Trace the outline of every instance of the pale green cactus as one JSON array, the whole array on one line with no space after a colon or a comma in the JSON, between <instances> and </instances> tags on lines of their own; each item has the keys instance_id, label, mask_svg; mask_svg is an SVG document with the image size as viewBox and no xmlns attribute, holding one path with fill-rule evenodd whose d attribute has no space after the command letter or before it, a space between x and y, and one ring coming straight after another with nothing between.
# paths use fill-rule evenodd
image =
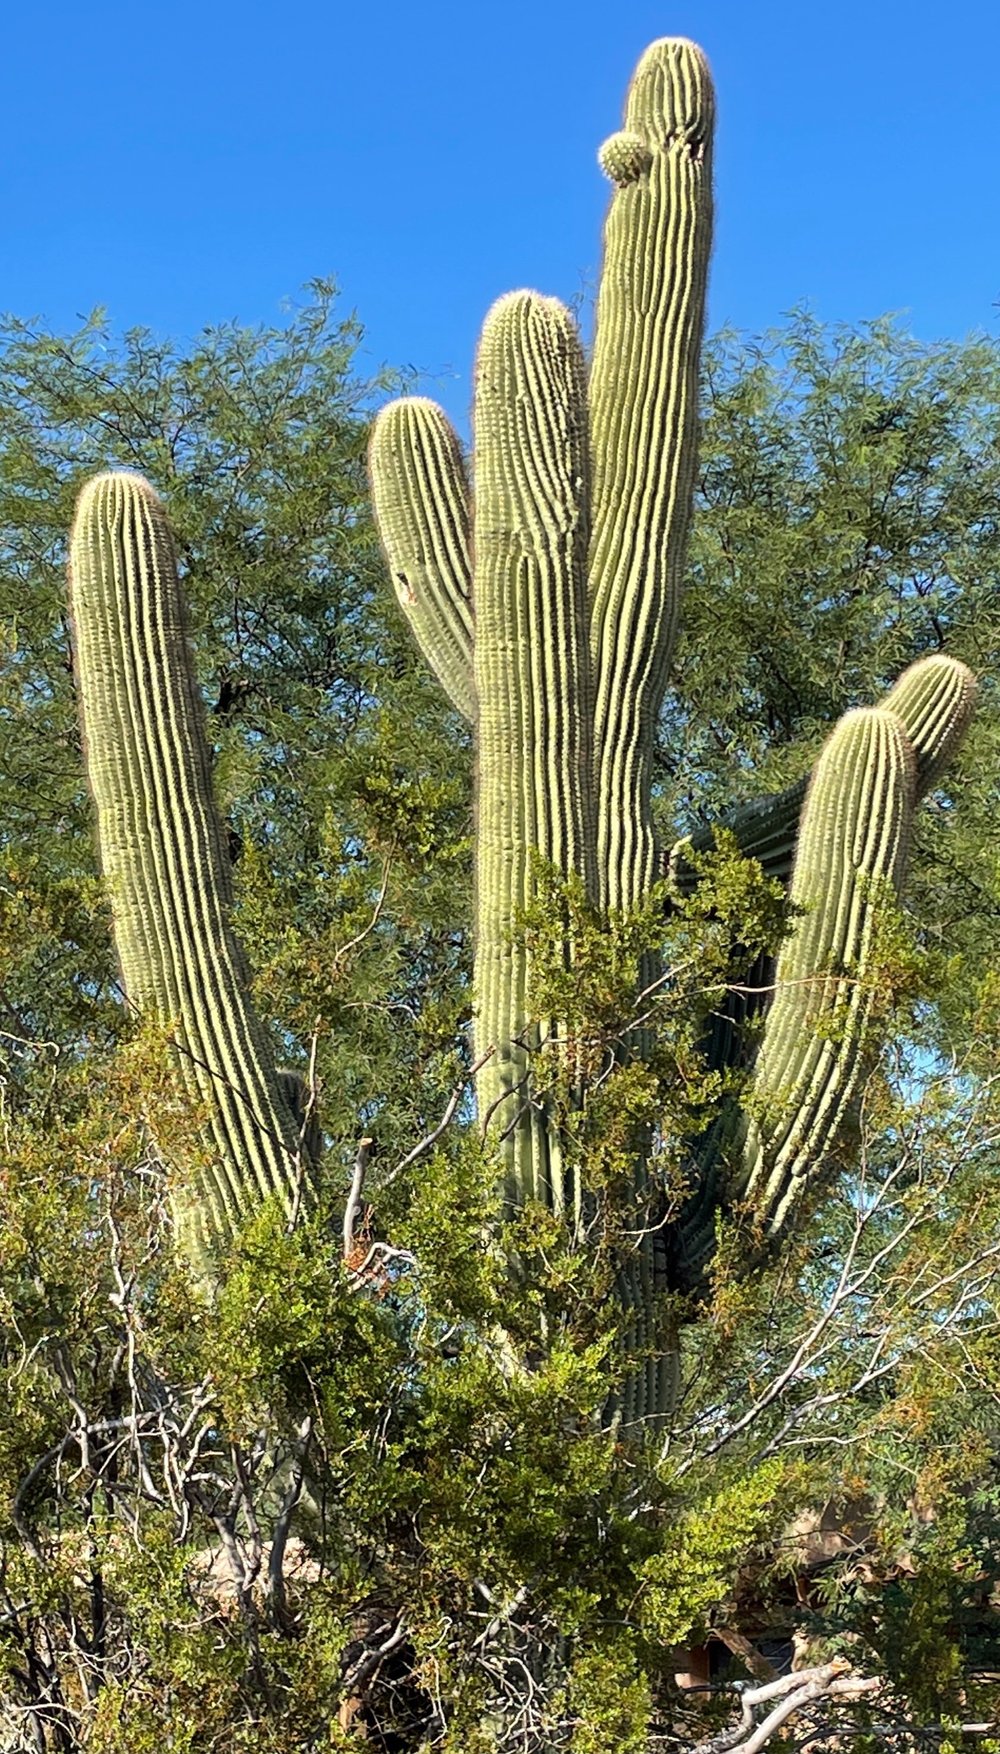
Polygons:
<instances>
[{"instance_id":1,"label":"pale green cactus","mask_svg":"<svg viewBox=\"0 0 1000 1754\"><path fill-rule=\"evenodd\" d=\"M800 823L790 898L799 915L778 957L774 995L753 1073L757 1108L746 1128L742 1167L746 1196L767 1233L780 1232L787 1213L830 1140L835 1137L855 1093L873 998L870 983L865 980L881 901L900 892L908 849L917 787L917 756L900 720L889 710L867 709L848 714L840 721L813 769Z\"/></svg>"},{"instance_id":2,"label":"pale green cactus","mask_svg":"<svg viewBox=\"0 0 1000 1754\"><path fill-rule=\"evenodd\" d=\"M528 970L525 952L512 942L511 926L533 895L535 854L565 874L578 873L593 892L593 829L590 734L592 707L586 601L587 513L586 387L582 350L570 314L556 301L521 292L500 300L486 319L476 369L475 615L474 672L478 705L475 970L479 1044L493 1049L480 1075L479 1102L510 1138L510 1177L515 1198L538 1198L560 1213L576 1196L564 1186L556 1139L531 1078L531 1056L560 1037L557 1020L541 1031L510 1030L510 1019L528 1019Z\"/></svg>"},{"instance_id":3,"label":"pale green cactus","mask_svg":"<svg viewBox=\"0 0 1000 1754\"><path fill-rule=\"evenodd\" d=\"M577 829L564 827L565 800L554 748L528 751L528 763L548 769L546 796L517 823L498 826L507 852L489 844L496 828L480 785L478 933L488 909L510 940L510 898L491 895L492 872L506 870L505 858L527 869L536 853L579 875L604 906L631 907L643 899L657 876L657 854L649 807L653 733L667 680L696 455L697 383L712 216L711 167L712 88L702 52L684 40L665 40L646 51L629 89L624 132L607 143L600 157L617 185L607 225L594 361L585 402L581 367L563 410L524 333L512 335L507 425L518 439L498 460L483 441L500 421L493 332L511 304L503 299L487 319L476 374L475 536L463 564L449 541L435 557L427 539L436 526L457 531L458 444L440 408L420 398L391 404L376 421L370 456L374 502L391 574L410 583L402 602L421 648L454 700L453 637L426 638L429 620L454 622L471 602L480 753L503 712L549 730L551 713L581 715L559 731L574 761L593 758L585 789L592 794L593 835L577 849ZM589 545L584 576L570 591L573 617L554 599L547 624L564 649L535 659L533 673L523 655L510 678L487 655L480 597L493 560L482 544L501 541L494 526L499 511L510 520L504 540L509 613L541 637L542 613L519 601L527 590L516 556L537 541L537 517L574 531L563 569L581 567L580 540ZM484 983L478 983L476 1051L506 1060L524 1035L523 975L512 984L512 1003L500 1016ZM553 301L522 293L517 308L545 311L578 353L572 318ZM550 671L569 660L580 677L574 700L548 694ZM586 590L593 679L586 678L578 651L579 590ZM529 789L517 740L505 751L510 787ZM432 502L441 480L425 460L447 454L446 512ZM525 471L532 477L535 506L524 525L516 496ZM488 1060L481 1077L481 1101L494 1100L497 1072ZM544 1170L524 1164L523 1195L544 1185ZM549 567L549 589L565 594L570 584ZM501 1132L509 1126L513 1101L498 1116ZM483 693L490 686L505 692L506 706ZM522 905L531 898L530 878L518 895Z\"/></svg>"},{"instance_id":4,"label":"pale green cactus","mask_svg":"<svg viewBox=\"0 0 1000 1754\"><path fill-rule=\"evenodd\" d=\"M659 859L649 805L656 725L665 692L679 613L681 581L697 456L699 365L712 228L712 144L715 96L702 52L688 41L666 39L646 50L628 87L623 134L605 143L600 158L616 184L607 219L589 395L593 490L590 566L591 637L595 674L595 772L599 896L605 906L630 909L641 904L659 873Z\"/></svg>"},{"instance_id":5,"label":"pale green cactus","mask_svg":"<svg viewBox=\"0 0 1000 1754\"><path fill-rule=\"evenodd\" d=\"M623 128L601 148L600 160L615 187L607 222L594 351L586 395L571 318L555 301L522 292L500 302L487 317L476 370L472 499L468 501L459 444L442 410L421 398L392 403L376 421L370 459L374 503L389 568L421 649L451 697L475 724L477 742L476 1046L480 1116L501 1143L510 1203L541 1199L558 1212L579 1216L581 1197L560 1169L559 1141L546 1102L545 1050L559 1041L559 1022L529 1017L529 960L516 921L533 897L537 856L577 879L602 909L629 911L646 902L663 866L650 808L655 729L668 681L696 464L698 371L712 222L711 153L714 101L706 61L690 42L666 39L646 51L630 84ZM963 665L938 657L912 667L877 710L846 717L821 755L811 783L736 813L729 823L742 849L788 885L800 916L777 964L770 1004L733 1000L722 1051L731 1055L740 1013L768 1010L747 1105L749 1118L724 1117L697 1155L700 1172L691 1200L668 1236L651 1232L620 1265L627 1347L639 1358L620 1404L626 1421L668 1411L673 1378L671 1349L656 1341L664 1288L691 1289L704 1271L719 1210L744 1200L767 1235L777 1238L829 1161L865 1067L872 999L864 980L880 900L900 890L915 799L935 781L966 727L973 683ZM667 865L682 890L696 880L684 846L712 844L710 831L677 848ZM643 989L661 972L652 960L637 972ZM636 1163L640 1194L649 1194L643 1162ZM643 1053L649 1038L639 1032L630 1051Z\"/></svg>"},{"instance_id":6,"label":"pale green cactus","mask_svg":"<svg viewBox=\"0 0 1000 1754\"><path fill-rule=\"evenodd\" d=\"M433 402L416 397L398 401L382 412L373 435L372 489L375 510L391 565L391 577L399 601L407 615L418 646L458 710L471 721L476 716L473 674L469 491L459 442L445 415Z\"/></svg>"},{"instance_id":7,"label":"pale green cactus","mask_svg":"<svg viewBox=\"0 0 1000 1754\"><path fill-rule=\"evenodd\" d=\"M311 1166L300 1127L249 999L247 971L229 921L231 868L213 795L204 714L190 663L184 606L165 509L151 488L136 474L104 474L89 482L80 496L71 539L70 572L75 662L89 779L96 807L101 862L111 898L115 935L126 996L136 1009L175 1030L178 1067L191 1094L209 1118L203 1169L192 1184L175 1182L175 1206L184 1249L201 1274L209 1270L213 1252L263 1200L276 1193L289 1211L302 1196Z\"/></svg>"},{"instance_id":8,"label":"pale green cactus","mask_svg":"<svg viewBox=\"0 0 1000 1754\"><path fill-rule=\"evenodd\" d=\"M669 1237L671 1283L680 1290L698 1289L713 1248L717 1212L740 1195L773 1244L796 1217L802 1195L816 1186L837 1145L873 1045L869 1023L874 995L866 978L880 908L902 887L914 807L940 776L968 728L975 701L976 684L965 664L938 653L909 667L875 710L847 714L832 732L811 774L775 798L742 807L724 821L743 853L788 887L796 917L778 960L760 957L717 1020L709 1053L719 1071L743 1053L742 1026L763 1014L764 1025L748 1094L747 1114L725 1112L698 1147L695 1186ZM682 892L698 880L684 854L709 848L715 832L709 828L677 844L668 865Z\"/></svg>"}]
</instances>

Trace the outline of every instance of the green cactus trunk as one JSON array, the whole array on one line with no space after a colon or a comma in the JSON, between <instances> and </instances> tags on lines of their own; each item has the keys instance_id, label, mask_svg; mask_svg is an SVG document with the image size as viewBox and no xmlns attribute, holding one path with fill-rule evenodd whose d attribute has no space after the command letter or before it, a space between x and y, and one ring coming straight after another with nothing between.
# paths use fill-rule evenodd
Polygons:
<instances>
[{"instance_id":1,"label":"green cactus trunk","mask_svg":"<svg viewBox=\"0 0 1000 1754\"><path fill-rule=\"evenodd\" d=\"M578 1217L581 1199L561 1174L558 1131L546 1101L545 1052L560 1040L559 1023L530 1015L530 972L517 921L533 894L532 859L540 855L579 879L604 910L629 912L645 903L662 869L651 806L655 730L669 676L696 464L698 368L712 222L711 153L714 101L706 61L694 44L666 38L646 51L629 87L623 128L601 148L601 163L616 187L607 222L586 428L571 320L552 302L524 293L501 302L486 322L477 375L473 521L458 443L442 411L421 398L394 404L378 417L371 452L372 491L389 569L421 650L477 733L476 1041L480 1118L502 1144L509 1201L537 1200ZM868 896L900 888L913 799L935 782L966 727L974 689L964 666L935 657L904 675L878 712L844 722L820 760L807 800L806 781L729 819L739 845L810 910L775 966L760 962L760 996L733 996L709 1047L717 1061L746 1053L742 1022L768 1010L751 1102L755 1120L723 1115L699 1150L695 1189L669 1235L652 1223L619 1262L626 1348L635 1361L617 1405L625 1423L666 1416L672 1402L676 1358L663 1291L701 1287L719 1213L749 1198L759 1224L776 1238L828 1163L863 1069L871 1009L863 995L875 915ZM643 1157L635 1164L636 1211L657 1209ZM668 866L681 891L698 881L681 843ZM649 956L636 973L639 994L660 980L660 962ZM811 1035L803 992L824 994ZM650 1035L634 1029L625 1051L647 1053ZM689 844L711 846L711 830Z\"/></svg>"},{"instance_id":2,"label":"green cactus trunk","mask_svg":"<svg viewBox=\"0 0 1000 1754\"><path fill-rule=\"evenodd\" d=\"M478 698L475 970L477 1059L485 1058L477 1088L482 1113L503 1140L510 1199L515 1204L532 1197L558 1213L579 1214L578 1193L564 1182L556 1131L546 1114L544 1062L559 1046L561 1030L556 1019L530 1020L528 958L515 926L534 896L539 858L566 876L578 874L593 893L593 837L590 740L591 692L586 606L587 492L586 399L582 351L570 316L559 303L525 293L503 298L486 319L476 368L475 679Z\"/></svg>"},{"instance_id":3,"label":"green cactus trunk","mask_svg":"<svg viewBox=\"0 0 1000 1754\"><path fill-rule=\"evenodd\" d=\"M559 1021L530 1016L528 958L518 938L518 918L534 895L533 865L540 856L604 906L626 911L644 902L658 874L659 857L649 807L654 731L668 676L696 457L698 367L711 230L711 84L701 52L685 41L663 41L644 55L629 90L624 131L605 145L601 160L617 186L608 221L588 415L579 345L570 316L553 301L522 293L501 301L486 320L477 369L473 549L462 548L464 488L458 446L441 411L420 398L391 405L377 421L371 451L373 497L389 568L420 648L456 704L477 714L476 1046L480 1116L502 1143L509 1202L536 1200L580 1220L580 1190L566 1184L555 1126L546 1102L546 1057L560 1041ZM629 1349L643 1359L626 1386L620 1411L628 1421L665 1408L672 1397L672 1347L661 1335L662 1252L650 1231L621 1259L620 1282ZM464 657L466 609L472 603L472 686ZM646 1205L646 1172L637 1161L637 1208ZM639 972L640 988L659 977L651 958Z\"/></svg>"},{"instance_id":4,"label":"green cactus trunk","mask_svg":"<svg viewBox=\"0 0 1000 1754\"><path fill-rule=\"evenodd\" d=\"M193 1098L209 1117L205 1161L194 1182L174 1181L174 1203L184 1248L200 1272L208 1272L214 1252L263 1199L276 1195L290 1211L309 1169L292 1111L280 1088L265 1034L249 1003L247 970L229 921L231 890L229 861L213 796L203 710L190 664L184 607L166 515L153 490L137 475L113 474L95 478L80 496L72 537L70 573L76 667L89 778L97 811L101 860L110 893L124 988L133 1007L175 1029L180 1072Z\"/></svg>"},{"instance_id":5,"label":"green cactus trunk","mask_svg":"<svg viewBox=\"0 0 1000 1754\"><path fill-rule=\"evenodd\" d=\"M590 389L594 508L590 562L591 634L596 684L594 735L599 891L603 906L628 910L642 905L660 871L650 806L654 737L667 681L679 614L681 582L697 457L698 377L712 227L712 138L715 97L702 51L684 40L666 40L648 49L632 77L622 131L603 145L600 161L616 185L607 220Z\"/></svg>"},{"instance_id":6,"label":"green cactus trunk","mask_svg":"<svg viewBox=\"0 0 1000 1754\"><path fill-rule=\"evenodd\" d=\"M534 1016L522 914L537 894L539 864L551 866L608 915L646 904L662 867L651 807L655 731L669 677L696 460L698 367L711 230L712 88L703 55L688 41L663 39L644 54L629 89L624 126L600 153L613 184L589 386L573 319L558 302L524 291L498 301L486 322L476 370L474 504L459 443L442 410L421 397L394 403L375 422L371 451L372 491L393 586L421 650L477 736L475 1034L480 1119L497 1142L510 1210L539 1200L582 1236L586 1198L566 1168L550 1069L574 1049L559 1018ZM229 876L169 531L155 494L135 476L102 476L83 492L73 538L73 606L84 735L125 985L133 1005L174 1029L186 1083L208 1118L207 1160L176 1181L185 1247L201 1264L266 1197L297 1211L319 1143L313 1116L288 1075L278 1075L247 995L247 974L229 922ZM749 1051L739 1026L751 1013L764 1022L745 1113L724 1112L694 1155L695 1188L678 1220L621 1242L617 1276L630 1366L617 1408L626 1424L668 1416L676 1377L675 1312L664 1291L699 1292L719 1216L742 1209L774 1244L812 1197L836 1154L874 1042L872 983L881 899L899 893L915 800L938 781L968 723L975 687L965 667L939 655L911 667L876 709L847 715L822 751L811 781L730 817L739 846L787 884L802 913L758 996L733 995L708 1050L725 1063ZM641 1151L635 1164L635 1210L656 1216L659 1196ZM681 891L698 879L681 843L668 866ZM624 1056L647 1052L648 1029L626 1031ZM636 972L637 996L661 975L653 956ZM566 910L561 951L570 970L575 951Z\"/></svg>"}]
</instances>

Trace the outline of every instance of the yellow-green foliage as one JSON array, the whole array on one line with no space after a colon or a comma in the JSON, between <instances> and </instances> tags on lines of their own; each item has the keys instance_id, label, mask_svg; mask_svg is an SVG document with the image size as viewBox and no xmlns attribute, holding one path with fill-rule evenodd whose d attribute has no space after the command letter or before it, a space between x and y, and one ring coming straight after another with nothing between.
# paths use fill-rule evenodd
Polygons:
<instances>
[{"instance_id":1,"label":"yellow-green foliage","mask_svg":"<svg viewBox=\"0 0 1000 1754\"><path fill-rule=\"evenodd\" d=\"M697 1641L697 1633L705 1629L710 1613L731 1594L739 1572L769 1538L776 1536L802 1483L801 1470L780 1458L751 1470L702 1502L685 1511L664 1534L662 1548L642 1565L642 1625L648 1636L669 1645Z\"/></svg>"},{"instance_id":2,"label":"yellow-green foliage","mask_svg":"<svg viewBox=\"0 0 1000 1754\"><path fill-rule=\"evenodd\" d=\"M632 1638L609 1635L572 1661L565 1694L565 1707L571 1731L569 1746L575 1754L646 1754L652 1701L650 1682L637 1655Z\"/></svg>"}]
</instances>

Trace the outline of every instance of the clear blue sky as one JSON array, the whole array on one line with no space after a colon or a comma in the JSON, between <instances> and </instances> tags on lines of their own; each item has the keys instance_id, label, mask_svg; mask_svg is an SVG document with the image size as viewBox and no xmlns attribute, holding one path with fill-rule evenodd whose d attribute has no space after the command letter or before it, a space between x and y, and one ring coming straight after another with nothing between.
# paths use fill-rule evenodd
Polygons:
<instances>
[{"instance_id":1,"label":"clear blue sky","mask_svg":"<svg viewBox=\"0 0 1000 1754\"><path fill-rule=\"evenodd\" d=\"M369 5L328 0L180 0L155 8L109 0L96 9L54 0L46 8L8 7L3 25L6 76L0 119L0 307L65 328L98 302L119 329L139 323L182 337L219 320L272 321L309 276L333 273L367 328L367 362L415 365L459 419L466 410L471 359L481 316L496 295L522 284L571 299L595 279L605 192L594 150L618 124L627 77L645 43L662 34L692 35L708 50L718 86L717 231L710 321L762 329L804 300L823 318L853 322L899 308L923 339L998 329L1000 277L1000 9L995 0L841 0L821 7L788 0L611 0L508 0Z\"/></svg>"}]
</instances>

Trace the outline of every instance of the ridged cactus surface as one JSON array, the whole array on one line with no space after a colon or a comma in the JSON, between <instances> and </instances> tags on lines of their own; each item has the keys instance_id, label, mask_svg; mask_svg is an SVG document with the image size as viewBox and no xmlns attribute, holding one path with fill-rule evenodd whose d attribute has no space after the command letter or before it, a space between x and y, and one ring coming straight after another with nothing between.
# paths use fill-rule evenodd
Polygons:
<instances>
[{"instance_id":1,"label":"ridged cactus surface","mask_svg":"<svg viewBox=\"0 0 1000 1754\"><path fill-rule=\"evenodd\" d=\"M297 1123L280 1087L266 1038L247 998L248 974L230 924L231 887L229 861L213 796L203 710L191 668L183 603L166 515L154 491L136 474L105 474L90 482L80 496L71 541L70 577L76 667L88 772L96 807L101 860L110 891L116 940L126 994L134 1008L176 1029L179 1067L189 1089L208 1115L207 1168L194 1187L174 1183L177 1210L187 1252L201 1268L262 1199L275 1193L290 1207L304 1170Z\"/></svg>"},{"instance_id":2,"label":"ridged cactus surface","mask_svg":"<svg viewBox=\"0 0 1000 1754\"><path fill-rule=\"evenodd\" d=\"M434 402L414 397L392 403L376 418L371 439L371 476L374 506L396 595L408 618L420 651L459 711L471 721L475 716L469 490L459 441L446 417Z\"/></svg>"},{"instance_id":3,"label":"ridged cactus surface","mask_svg":"<svg viewBox=\"0 0 1000 1754\"><path fill-rule=\"evenodd\" d=\"M670 1235L672 1283L686 1289L699 1286L713 1249L716 1213L725 1202L727 1176L752 1202L753 1214L774 1243L795 1218L798 1194L818 1181L835 1151L856 1090L877 1045L868 1028L871 1003L868 956L880 902L900 889L905 869L905 840L887 865L888 842L858 840L861 832L891 832L893 809L882 823L883 804L858 790L857 748L847 736L847 726L860 739L865 715L854 714L840 721L811 775L776 797L739 809L724 822L745 855L757 859L767 875L783 882L804 914L778 959L759 957L714 1017L708 1058L718 1072L747 1060L746 1025L765 1017L750 1101L759 1113L754 1122L725 1111L698 1146L695 1187ZM968 728L975 701L976 684L967 666L941 653L912 664L867 719L883 723L880 737L871 736L871 754L884 761L896 747L885 726L895 726L912 763L914 803L935 783ZM676 846L669 864L682 891L697 881L686 850L711 846L711 828ZM861 862L855 870L847 856L848 835ZM855 820L848 809L854 769ZM844 901L852 883L855 913Z\"/></svg>"},{"instance_id":4,"label":"ridged cactus surface","mask_svg":"<svg viewBox=\"0 0 1000 1754\"><path fill-rule=\"evenodd\" d=\"M766 1231L779 1231L791 1205L846 1115L862 1069L873 997L868 968L880 910L901 888L916 798L917 766L913 747L899 719L889 710L863 709L842 718L815 765L802 814L791 889L792 906L799 911L778 958L774 995L754 1071L752 1119L743 1153L744 1190Z\"/></svg>"},{"instance_id":5,"label":"ridged cactus surface","mask_svg":"<svg viewBox=\"0 0 1000 1754\"><path fill-rule=\"evenodd\" d=\"M934 654L911 665L891 688L881 704L899 719L914 749L917 766L917 799L934 787L956 751L968 729L976 697L976 682L967 666L945 654ZM786 883L790 880L802 806L808 785L808 774L780 794L738 808L720 824L734 834L742 853L759 861L766 875ZM674 846L667 869L683 890L692 888L697 875L685 856L689 848L701 853L712 846L716 831L709 826Z\"/></svg>"},{"instance_id":6,"label":"ridged cactus surface","mask_svg":"<svg viewBox=\"0 0 1000 1754\"><path fill-rule=\"evenodd\" d=\"M712 85L701 50L681 39L664 39L645 52L630 86L623 131L602 148L601 160L616 186L607 225L594 361L586 391L582 364L560 412L540 354L525 354L521 372L494 379L495 324L514 309L557 310L555 302L524 293L502 301L488 317L476 372L474 541L463 557L452 536L462 527L459 446L442 410L418 397L392 404L378 416L370 456L373 497L387 561L418 643L453 700L467 697L455 680L456 624L471 602L475 716L479 757L477 813L477 1057L494 1047L478 1083L481 1111L493 1109L500 1087L522 1087L532 1053L522 975L497 977L501 892L490 873L524 866L537 854L579 877L602 904L625 909L642 900L656 876L657 852L648 808L654 727L667 680L696 455L697 383L711 227ZM532 587L531 626L542 628L540 582L555 594L548 614L561 648L549 647L543 664L579 674L568 695L560 673L555 690L522 659L511 671L489 652L495 620L497 547L503 544L509 611L529 627L524 581L546 497L545 521L572 512L573 548ZM515 1142L517 1197L537 1196L547 1188L550 1143L535 1106L522 1102L523 1126L536 1143ZM587 836L581 841L556 746L561 740L572 768L585 759ZM530 899L530 888L513 875L503 880L502 937L509 949L517 909ZM525 800L517 836L496 806L499 765L506 764L508 792ZM568 430L576 434L569 498L563 484ZM571 318L563 310L558 319L565 341L580 358ZM503 422L511 435L499 457L488 441ZM581 626L592 656L588 676L576 644ZM530 725L543 728L542 745L527 747L522 732ZM510 1104L499 1105L499 1131L509 1127ZM546 797L537 804L539 769L547 771ZM524 483L534 498L525 517Z\"/></svg>"},{"instance_id":7,"label":"ridged cactus surface","mask_svg":"<svg viewBox=\"0 0 1000 1754\"><path fill-rule=\"evenodd\" d=\"M599 155L612 184L588 391L570 318L554 301L523 292L500 301L487 318L477 366L471 501L456 438L442 410L420 398L394 403L379 416L370 453L373 495L388 565L419 645L454 702L472 719L477 736L476 1055L491 1053L478 1077L480 1117L502 1143L511 1204L540 1198L557 1211L580 1212L580 1195L561 1175L558 1131L546 1101L545 1046L559 1039L559 1022L530 1016L530 972L517 921L533 894L533 860L547 859L605 909L629 911L645 903L663 866L650 809L655 730L669 676L697 457L698 373L712 223L711 154L715 99L703 54L686 40L662 39L643 55L629 88L623 125ZM872 997L866 977L880 902L900 889L915 799L935 782L965 730L973 697L970 673L947 657L915 664L878 708L847 716L822 753L812 779L729 818L740 847L786 884L803 913L777 963L758 970L770 990L755 1000L733 994L712 1045L722 1059L746 1052L739 1025L767 1010L749 1106L754 1118L715 1127L689 1202L668 1237L654 1225L622 1258L619 1275L627 1345L636 1360L619 1403L627 1422L667 1411L675 1363L663 1336L664 1286L689 1289L711 1251L717 1212L747 1200L764 1230L776 1238L830 1158L866 1065ZM676 848L668 867L682 891L698 880L685 848L712 845L711 830ZM640 1208L651 1193L642 1155L634 1166ZM636 972L640 990L660 977L653 957ZM644 1054L649 1035L638 1030L625 1051Z\"/></svg>"},{"instance_id":8,"label":"ridged cactus surface","mask_svg":"<svg viewBox=\"0 0 1000 1754\"><path fill-rule=\"evenodd\" d=\"M712 145L714 98L708 67L699 48L685 40L666 40L647 49L633 76L625 107L624 130L602 147L601 160L616 186L606 224L590 389L593 506L590 566L591 632L596 688L594 739L599 895L604 906L632 909L642 903L658 873L658 857L649 810L655 728L665 691L679 612L680 588L697 455L698 377L712 227Z\"/></svg>"},{"instance_id":9,"label":"ridged cactus surface","mask_svg":"<svg viewBox=\"0 0 1000 1754\"><path fill-rule=\"evenodd\" d=\"M475 410L476 695L479 703L476 847L476 930L477 1056L493 1049L480 1074L479 1100L501 1137L508 1136L512 1198L533 1197L562 1212L567 1198L558 1162L558 1143L538 1099L538 1081L532 1078L532 1058L559 1038L555 1019L530 1031L515 1026L528 1018L528 957L511 928L534 894L537 855L566 875L579 872L592 892L591 691L586 605L587 497L586 389L582 351L571 317L558 302L519 292L500 300L486 319L476 367Z\"/></svg>"}]
</instances>

